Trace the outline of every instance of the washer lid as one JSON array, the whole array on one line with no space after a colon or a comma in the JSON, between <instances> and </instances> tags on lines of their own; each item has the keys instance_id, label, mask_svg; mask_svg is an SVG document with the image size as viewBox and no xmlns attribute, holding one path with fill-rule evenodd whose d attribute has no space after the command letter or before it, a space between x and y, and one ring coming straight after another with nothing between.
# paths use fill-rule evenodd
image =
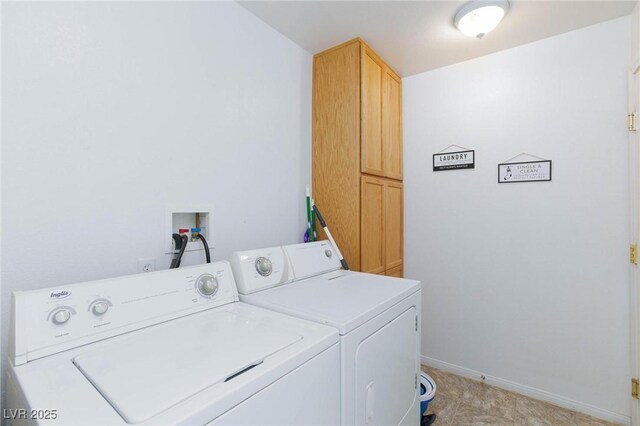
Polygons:
<instances>
[{"instance_id":1,"label":"washer lid","mask_svg":"<svg viewBox=\"0 0 640 426\"><path fill-rule=\"evenodd\" d=\"M301 340L302 336L294 332L271 329L258 318L227 311L215 310L210 314L192 316L153 327L129 340L122 340L107 347L81 354L72 361L101 394L128 423L138 423L146 420L211 386L224 386L226 380L260 363L267 357Z\"/></svg>"},{"instance_id":2,"label":"washer lid","mask_svg":"<svg viewBox=\"0 0 640 426\"><path fill-rule=\"evenodd\" d=\"M242 301L298 317L333 326L343 335L358 327L420 289L419 281L341 270L315 277L290 283L279 287L248 295L240 296Z\"/></svg>"}]
</instances>

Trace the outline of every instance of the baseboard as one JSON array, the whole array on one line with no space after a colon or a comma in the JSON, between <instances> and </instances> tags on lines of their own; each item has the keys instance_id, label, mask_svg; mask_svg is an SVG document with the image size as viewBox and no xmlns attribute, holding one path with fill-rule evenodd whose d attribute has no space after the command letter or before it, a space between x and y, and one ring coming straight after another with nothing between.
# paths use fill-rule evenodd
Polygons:
<instances>
[{"instance_id":1,"label":"baseboard","mask_svg":"<svg viewBox=\"0 0 640 426\"><path fill-rule=\"evenodd\" d=\"M474 370L428 357L426 356L421 356L422 363L428 366L450 372L461 376L480 381L507 390L511 391L539 400L589 415L607 421L624 425L631 425L631 418L617 413L542 390L507 380L498 377L490 376Z\"/></svg>"}]
</instances>

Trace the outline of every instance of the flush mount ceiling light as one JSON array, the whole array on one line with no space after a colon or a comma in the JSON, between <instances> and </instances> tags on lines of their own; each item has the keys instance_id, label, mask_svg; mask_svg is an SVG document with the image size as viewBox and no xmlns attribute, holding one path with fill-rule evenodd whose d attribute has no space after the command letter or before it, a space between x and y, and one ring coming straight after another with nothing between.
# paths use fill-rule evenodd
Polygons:
<instances>
[{"instance_id":1,"label":"flush mount ceiling light","mask_svg":"<svg viewBox=\"0 0 640 426\"><path fill-rule=\"evenodd\" d=\"M494 29L500 22L509 9L509 0L475 0L464 5L456 14L454 20L455 26L464 34L471 37L476 37L480 39L487 33Z\"/></svg>"}]
</instances>

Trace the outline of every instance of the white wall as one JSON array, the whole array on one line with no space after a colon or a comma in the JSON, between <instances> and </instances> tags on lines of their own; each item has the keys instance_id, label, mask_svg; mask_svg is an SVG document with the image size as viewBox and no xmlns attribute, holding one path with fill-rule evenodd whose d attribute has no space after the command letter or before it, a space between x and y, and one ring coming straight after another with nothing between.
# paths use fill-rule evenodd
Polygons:
<instances>
[{"instance_id":1,"label":"white wall","mask_svg":"<svg viewBox=\"0 0 640 426\"><path fill-rule=\"evenodd\" d=\"M483 373L497 383L605 417L622 420L629 415L628 186L626 115L630 33L629 16L484 57L403 79L405 156L405 275L423 281L423 354L430 363L474 374ZM553 182L497 185L497 164L524 151L553 160ZM432 172L432 155L453 143L477 150L476 170Z\"/></svg>"},{"instance_id":2,"label":"white wall","mask_svg":"<svg viewBox=\"0 0 640 426\"><path fill-rule=\"evenodd\" d=\"M67 3L4 3L2 16L3 112L2 144L2 246L2 360L5 361L10 292L135 273L139 257L156 257L158 269L168 267L170 258L162 253L169 235L165 218L168 206L214 206L215 259L225 259L234 250L299 242L305 227L304 188L311 178L311 55L236 4L211 2L71 2ZM185 260L184 264L204 261L201 254Z\"/></svg>"}]
</instances>

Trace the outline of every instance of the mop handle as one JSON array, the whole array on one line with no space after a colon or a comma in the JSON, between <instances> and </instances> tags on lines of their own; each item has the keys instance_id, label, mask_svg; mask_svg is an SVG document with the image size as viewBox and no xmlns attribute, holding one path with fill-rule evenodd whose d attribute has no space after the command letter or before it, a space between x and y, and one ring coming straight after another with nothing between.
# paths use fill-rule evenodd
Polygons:
<instances>
[{"instance_id":1,"label":"mop handle","mask_svg":"<svg viewBox=\"0 0 640 426\"><path fill-rule=\"evenodd\" d=\"M347 263L344 259L324 220L314 201L312 201L312 208L315 213L317 218L325 232L328 238L336 251L343 269L345 270L349 270L349 267Z\"/></svg>"}]
</instances>

